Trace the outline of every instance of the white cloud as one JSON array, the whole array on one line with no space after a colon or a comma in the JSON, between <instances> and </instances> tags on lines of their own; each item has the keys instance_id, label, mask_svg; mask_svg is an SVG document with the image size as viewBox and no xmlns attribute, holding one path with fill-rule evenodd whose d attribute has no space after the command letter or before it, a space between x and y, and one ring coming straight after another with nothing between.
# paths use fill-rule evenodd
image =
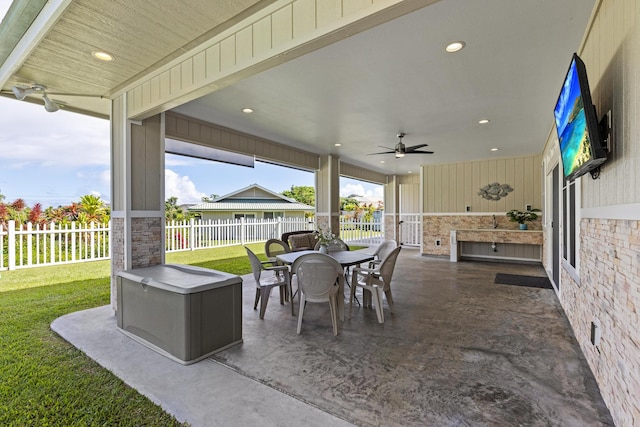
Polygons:
<instances>
[{"instance_id":1,"label":"white cloud","mask_svg":"<svg viewBox=\"0 0 640 427\"><path fill-rule=\"evenodd\" d=\"M368 203L373 203L384 200L384 190L383 186L379 185L367 185L368 189L362 184L349 183L340 188L340 197L347 197L351 195L355 195L360 196L359 199Z\"/></svg>"},{"instance_id":2,"label":"white cloud","mask_svg":"<svg viewBox=\"0 0 640 427\"><path fill-rule=\"evenodd\" d=\"M175 172L169 169L165 169L165 200L171 197L177 197L178 199L177 203L182 204L197 203L201 202L201 198L207 195L197 190L195 185L188 176L182 176Z\"/></svg>"},{"instance_id":3,"label":"white cloud","mask_svg":"<svg viewBox=\"0 0 640 427\"><path fill-rule=\"evenodd\" d=\"M346 184L345 186L341 187L340 192L340 196L343 197L347 197L353 195L362 196L365 194L365 190L363 185L359 184Z\"/></svg>"},{"instance_id":4,"label":"white cloud","mask_svg":"<svg viewBox=\"0 0 640 427\"><path fill-rule=\"evenodd\" d=\"M110 188L111 182L110 169L104 169L99 175L99 182L104 185L108 188Z\"/></svg>"},{"instance_id":5,"label":"white cloud","mask_svg":"<svg viewBox=\"0 0 640 427\"><path fill-rule=\"evenodd\" d=\"M110 130L109 121L64 111L53 113L47 113L41 105L0 97L0 130L0 160L14 169L36 166L78 167L82 166L109 165L110 159Z\"/></svg>"}]
</instances>

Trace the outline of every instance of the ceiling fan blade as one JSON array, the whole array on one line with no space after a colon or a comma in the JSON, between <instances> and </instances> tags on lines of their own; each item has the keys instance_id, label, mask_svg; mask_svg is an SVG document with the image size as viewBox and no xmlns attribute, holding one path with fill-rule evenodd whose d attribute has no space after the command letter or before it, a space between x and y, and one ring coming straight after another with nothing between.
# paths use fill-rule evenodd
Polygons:
<instances>
[{"instance_id":1,"label":"ceiling fan blade","mask_svg":"<svg viewBox=\"0 0 640 427\"><path fill-rule=\"evenodd\" d=\"M380 145L377 147L383 148L387 150L391 150L392 152L395 151L395 148L384 146L380 146Z\"/></svg>"},{"instance_id":2,"label":"ceiling fan blade","mask_svg":"<svg viewBox=\"0 0 640 427\"><path fill-rule=\"evenodd\" d=\"M409 146L411 147L406 147L405 151L407 152L411 152L416 150L417 149L428 146L428 144L418 144L420 145Z\"/></svg>"},{"instance_id":3,"label":"ceiling fan blade","mask_svg":"<svg viewBox=\"0 0 640 427\"><path fill-rule=\"evenodd\" d=\"M434 152L432 151L406 151L405 155L406 154L434 154Z\"/></svg>"},{"instance_id":4,"label":"ceiling fan blade","mask_svg":"<svg viewBox=\"0 0 640 427\"><path fill-rule=\"evenodd\" d=\"M389 151L374 153L369 153L368 155L386 154L391 154L395 153L394 149L393 151Z\"/></svg>"}]
</instances>

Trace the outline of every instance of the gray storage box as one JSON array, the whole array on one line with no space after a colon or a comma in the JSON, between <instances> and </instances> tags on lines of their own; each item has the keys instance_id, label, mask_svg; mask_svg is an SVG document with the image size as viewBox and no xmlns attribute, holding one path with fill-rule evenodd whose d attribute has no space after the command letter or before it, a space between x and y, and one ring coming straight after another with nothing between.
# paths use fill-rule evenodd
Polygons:
<instances>
[{"instance_id":1,"label":"gray storage box","mask_svg":"<svg viewBox=\"0 0 640 427\"><path fill-rule=\"evenodd\" d=\"M191 364L225 348L242 342L242 279L238 276L214 270L186 265L165 264L144 268L123 271L118 273L117 282L117 296L118 300L117 325L125 333L145 345L182 364Z\"/></svg>"}]
</instances>

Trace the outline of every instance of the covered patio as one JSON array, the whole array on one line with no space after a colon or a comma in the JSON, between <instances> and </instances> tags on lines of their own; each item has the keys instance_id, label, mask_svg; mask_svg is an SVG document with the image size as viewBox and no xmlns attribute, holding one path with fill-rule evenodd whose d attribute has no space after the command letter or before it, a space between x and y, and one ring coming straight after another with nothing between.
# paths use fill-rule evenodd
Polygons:
<instances>
[{"instance_id":1,"label":"covered patio","mask_svg":"<svg viewBox=\"0 0 640 427\"><path fill-rule=\"evenodd\" d=\"M340 323L338 336L334 338L327 306L314 304L307 307L301 335L295 333L297 317L291 316L289 305L279 305L277 293L273 294L263 321L253 309L254 284L251 275L244 276L243 328L244 342L193 365L184 366L159 355L120 333L108 306L63 316L52 324L52 329L179 419L195 426L218 425L355 425L400 425L404 426L447 425L601 426L614 424L553 290L493 283L497 273L544 276L543 268L535 265L467 262L454 264L445 259L420 256L419 251L405 248L400 254L393 286L397 314L386 313L385 324L379 324L373 310L355 307L352 318Z\"/></svg>"},{"instance_id":2,"label":"covered patio","mask_svg":"<svg viewBox=\"0 0 640 427\"><path fill-rule=\"evenodd\" d=\"M0 95L42 105L111 120L112 240L112 305L62 318L53 325L63 336L181 418L203 426L232 406L229 423L266 419L274 424L299 424L291 405L363 425L419 423L461 425L513 423L536 425L611 425L596 383L617 425L635 425L640 420L639 253L640 186L619 184L637 182L640 151L637 114L640 31L638 5L635 0L543 0L535 2L456 0L199 0L142 2L75 0L16 0L0 28ZM316 173L316 224L336 229L339 216L339 178L343 176L385 185L385 238L402 242L403 213L413 213L420 228L420 251L401 253L402 275L397 277L398 314L382 327L360 310L342 325L340 337L329 341L330 330L323 322L295 337L289 309L272 303L264 321L256 323L251 309L244 314L245 344L215 356L215 360L233 368L233 376L206 381L197 372L186 382L179 375L215 362L207 360L194 368L170 367L142 348L129 347L113 327L118 309L114 279L119 271L162 264L165 260L163 245L165 144L168 138ZM595 109L600 117L611 110L612 149L599 177L565 180L552 111L570 59L576 51L587 65ZM450 263L441 258L451 252L450 231L458 229L488 229L492 221L507 229L506 211L539 207L537 266L506 264L506 272L549 277L553 291L492 284L500 263ZM493 184L509 184L514 191L500 200L482 200L477 191ZM498 261L505 246L490 239L479 250ZM322 362L305 371L319 342L327 352ZM232 378L243 378L234 395L216 388ZM279 350L292 350L307 345L294 360ZM406 153L417 145L434 154ZM270 396L245 397L259 388ZM454 41L461 50L452 53L445 48ZM217 389L217 395L199 393Z\"/></svg>"}]
</instances>

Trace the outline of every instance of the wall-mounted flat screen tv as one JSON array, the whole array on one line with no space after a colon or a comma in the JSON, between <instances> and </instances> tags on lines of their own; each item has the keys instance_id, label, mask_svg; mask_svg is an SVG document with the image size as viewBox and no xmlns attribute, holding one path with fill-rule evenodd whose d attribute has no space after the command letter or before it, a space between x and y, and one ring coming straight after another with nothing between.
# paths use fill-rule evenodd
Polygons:
<instances>
[{"instance_id":1,"label":"wall-mounted flat screen tv","mask_svg":"<svg viewBox=\"0 0 640 427\"><path fill-rule=\"evenodd\" d=\"M592 103L585 65L578 55L574 53L557 102L554 111L564 173L567 180L573 180L588 172L598 168L607 158L607 152L602 146L602 138L595 109Z\"/></svg>"}]
</instances>

